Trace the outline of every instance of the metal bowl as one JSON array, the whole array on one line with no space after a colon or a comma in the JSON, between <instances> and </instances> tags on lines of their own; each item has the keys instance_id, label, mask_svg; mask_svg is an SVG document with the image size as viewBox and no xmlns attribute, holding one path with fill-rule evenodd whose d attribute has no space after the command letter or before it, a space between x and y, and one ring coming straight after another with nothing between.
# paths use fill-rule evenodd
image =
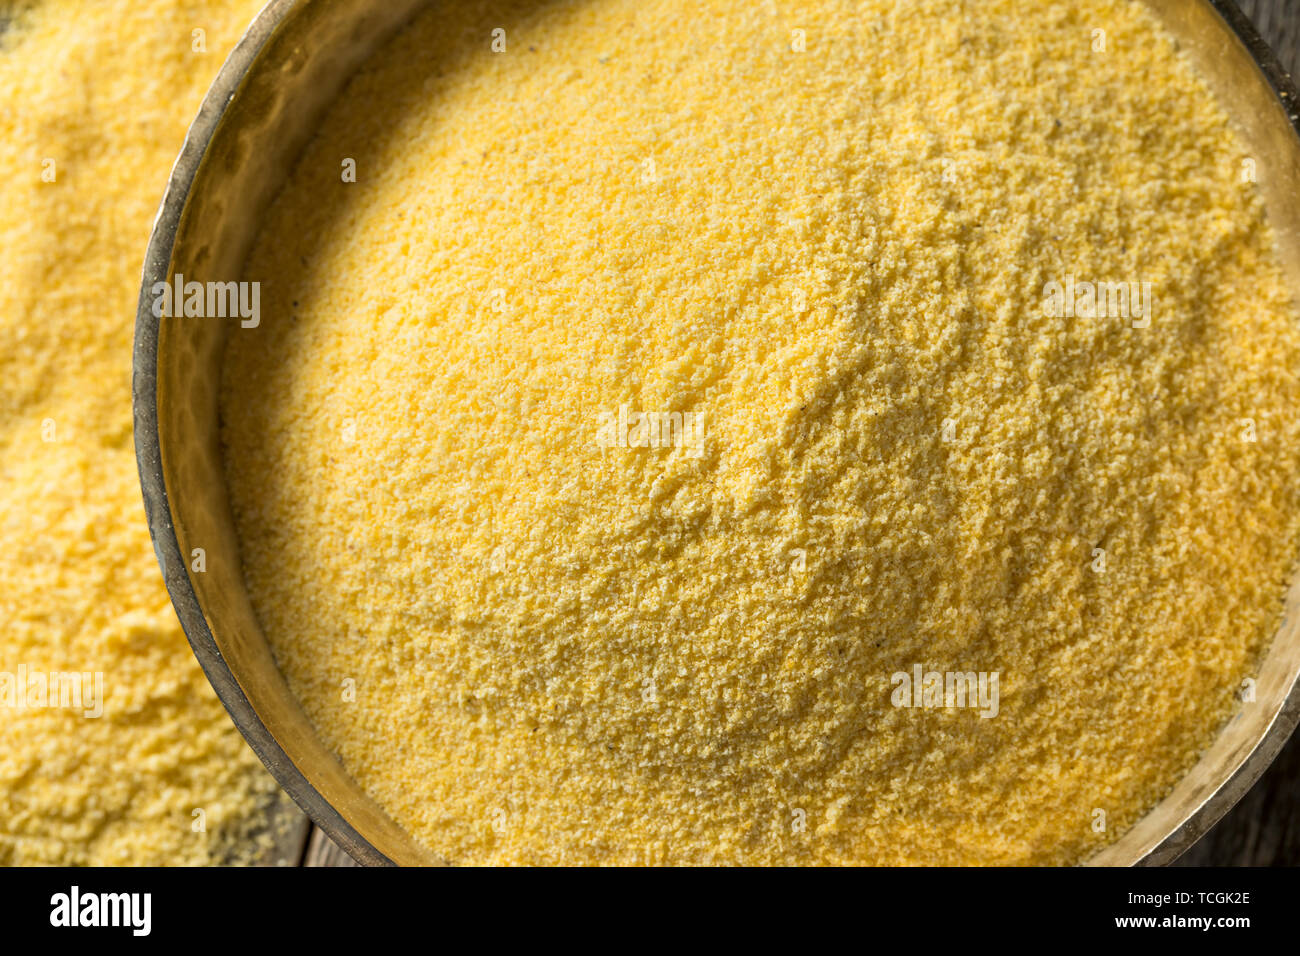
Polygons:
<instances>
[{"instance_id":1,"label":"metal bowl","mask_svg":"<svg viewBox=\"0 0 1300 956\"><path fill-rule=\"evenodd\" d=\"M275 663L247 596L222 465L218 425L219 369L228 322L154 317L152 288L178 274L224 280L238 277L260 220L324 112L354 71L427 0L272 0L257 17L224 65L202 104L169 180L148 248L135 330L133 395L136 452L150 530L168 590L195 654L240 731L286 791L343 849L364 865L442 863L407 834L355 783L315 733ZM1300 294L1300 121L1293 84L1232 0L1147 0L1231 116L1252 153L1284 267L1298 302ZM1205 833L1256 781L1300 720L1300 577L1287 595L1285 618L1257 677L1256 698L1233 717L1193 769L1131 829L1089 861L1101 865L1169 863ZM196 547L206 551L206 571L191 571L188 557Z\"/></svg>"}]
</instances>

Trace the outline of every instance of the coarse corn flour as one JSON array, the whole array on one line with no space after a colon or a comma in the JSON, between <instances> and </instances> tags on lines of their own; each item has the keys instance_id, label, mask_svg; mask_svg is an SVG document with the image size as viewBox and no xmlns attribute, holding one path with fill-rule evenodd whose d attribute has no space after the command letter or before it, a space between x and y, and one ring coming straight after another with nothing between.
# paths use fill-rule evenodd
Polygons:
<instances>
[{"instance_id":1,"label":"coarse corn flour","mask_svg":"<svg viewBox=\"0 0 1300 956\"><path fill-rule=\"evenodd\" d=\"M1081 861L1122 833L1188 770L1230 714L1278 623L1300 521L1300 338L1262 207L1230 123L1143 4L1129 0L894 0L493 2L441 3L410 26L346 88L269 214L244 276L262 283L262 325L230 331L222 409L228 473L253 602L279 662L316 728L362 787L433 853L456 863L1064 863ZM972 674L977 707L907 686L925 675ZM1115 286L1088 305L1091 282Z\"/></svg>"},{"instance_id":2,"label":"coarse corn flour","mask_svg":"<svg viewBox=\"0 0 1300 956\"><path fill-rule=\"evenodd\" d=\"M131 338L143 251L167 174L211 76L260 4L255 0L49 0L20 4L0 0L0 318L0 864L198 864L262 860L271 846L266 811L278 790L230 722L195 661L167 599L145 525L132 445ZM51 674L75 676L81 707L69 693L45 694Z\"/></svg>"}]
</instances>

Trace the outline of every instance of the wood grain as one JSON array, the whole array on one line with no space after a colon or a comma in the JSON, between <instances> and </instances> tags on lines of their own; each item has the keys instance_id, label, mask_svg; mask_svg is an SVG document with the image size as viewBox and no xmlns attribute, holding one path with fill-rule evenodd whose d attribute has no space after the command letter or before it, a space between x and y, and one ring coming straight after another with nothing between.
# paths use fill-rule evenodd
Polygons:
<instances>
[{"instance_id":1,"label":"wood grain","mask_svg":"<svg viewBox=\"0 0 1300 956\"><path fill-rule=\"evenodd\" d=\"M1300 865L1300 734L1292 738L1253 789L1202 839L1173 865L1178 866L1255 866ZM1300 67L1300 0L1239 0L1239 4L1274 50L1285 69L1293 73ZM321 831L314 827L304 858L305 866L353 866L357 865Z\"/></svg>"},{"instance_id":2,"label":"wood grain","mask_svg":"<svg viewBox=\"0 0 1300 956\"><path fill-rule=\"evenodd\" d=\"M1293 74L1300 63L1300 0L1239 0L1238 5L1254 22L1262 35L1273 49L1283 66Z\"/></svg>"},{"instance_id":3,"label":"wood grain","mask_svg":"<svg viewBox=\"0 0 1300 956\"><path fill-rule=\"evenodd\" d=\"M354 867L359 866L348 854L335 845L325 833L326 832L314 826L307 845L302 865L310 867Z\"/></svg>"}]
</instances>

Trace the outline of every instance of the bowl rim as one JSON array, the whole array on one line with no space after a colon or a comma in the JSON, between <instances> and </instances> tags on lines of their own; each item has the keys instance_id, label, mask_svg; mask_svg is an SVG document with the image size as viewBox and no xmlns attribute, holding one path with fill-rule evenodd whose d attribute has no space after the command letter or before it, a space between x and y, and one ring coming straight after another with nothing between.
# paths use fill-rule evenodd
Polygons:
<instances>
[{"instance_id":1,"label":"bowl rim","mask_svg":"<svg viewBox=\"0 0 1300 956\"><path fill-rule=\"evenodd\" d=\"M396 866L395 862L369 842L313 785L291 759L254 709L219 649L188 576L172 520L168 493L162 469L157 398L157 370L160 318L153 315L151 290L156 282L165 281L195 179L228 108L266 44L286 22L302 0L269 0L248 26L209 87L171 171L153 223L144 261L133 338L132 398L135 453L149 531L168 593L193 653L238 730L286 793L335 843L361 865ZM1257 782L1300 722L1300 679L1289 690L1273 720L1235 771L1179 825L1135 863L1156 866L1173 860L1206 833ZM1300 103L1293 80L1235 0L1201 0L1212 7L1245 48L1280 102L1296 135L1300 138Z\"/></svg>"},{"instance_id":2,"label":"bowl rim","mask_svg":"<svg viewBox=\"0 0 1300 956\"><path fill-rule=\"evenodd\" d=\"M312 785L260 718L219 649L188 576L171 515L169 497L162 469L157 398L157 368L160 319L153 315L151 291L155 282L165 281L193 185L214 136L258 55L294 11L300 0L269 0L247 27L207 91L171 171L151 232L144 263L134 332L132 381L134 437L138 470L151 538L170 598L192 650L217 695L239 731L282 789L336 844L362 865L395 866L395 862L376 848Z\"/></svg>"}]
</instances>

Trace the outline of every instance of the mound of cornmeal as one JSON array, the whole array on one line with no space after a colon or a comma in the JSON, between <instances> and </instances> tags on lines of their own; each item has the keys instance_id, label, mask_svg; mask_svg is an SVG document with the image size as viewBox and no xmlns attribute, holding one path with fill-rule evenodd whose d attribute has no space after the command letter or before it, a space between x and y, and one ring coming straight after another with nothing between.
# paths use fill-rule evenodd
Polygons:
<instances>
[{"instance_id":1,"label":"mound of cornmeal","mask_svg":"<svg viewBox=\"0 0 1300 956\"><path fill-rule=\"evenodd\" d=\"M1188 770L1235 707L1277 624L1300 529L1300 336L1244 148L1209 93L1144 6L1129 0L809 0L797 3L589 0L441 5L415 22L349 84L274 207L246 271L263 285L261 327L231 330L223 404L229 478L254 605L295 694L355 779L432 853L459 863L1054 863L1080 861L1120 835Z\"/></svg>"}]
</instances>

